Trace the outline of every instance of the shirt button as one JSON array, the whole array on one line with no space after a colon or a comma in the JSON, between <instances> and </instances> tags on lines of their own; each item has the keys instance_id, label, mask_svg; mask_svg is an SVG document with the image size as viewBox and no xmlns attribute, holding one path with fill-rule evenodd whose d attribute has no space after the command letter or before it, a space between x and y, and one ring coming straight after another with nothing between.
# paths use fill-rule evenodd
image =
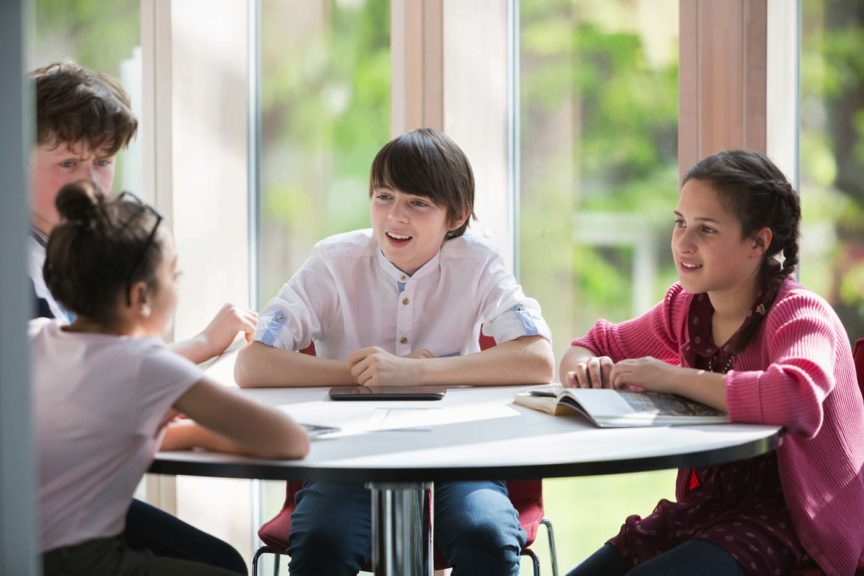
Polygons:
<instances>
[{"instance_id":1,"label":"shirt button","mask_svg":"<svg viewBox=\"0 0 864 576\"><path fill-rule=\"evenodd\" d=\"M403 345L408 343L408 341L407 337L403 337L400 339L400 343L403 344Z\"/></svg>"},{"instance_id":2,"label":"shirt button","mask_svg":"<svg viewBox=\"0 0 864 576\"><path fill-rule=\"evenodd\" d=\"M400 276L400 280L402 281L406 281L407 280L407 276L403 274L403 275Z\"/></svg>"},{"instance_id":3,"label":"shirt button","mask_svg":"<svg viewBox=\"0 0 864 576\"><path fill-rule=\"evenodd\" d=\"M406 298L403 298L402 303L403 305L407 305L409 304L409 300L406 296Z\"/></svg>"},{"instance_id":4,"label":"shirt button","mask_svg":"<svg viewBox=\"0 0 864 576\"><path fill-rule=\"evenodd\" d=\"M284 314L281 312L277 312L277 313L274 318L277 322L284 322L285 318Z\"/></svg>"}]
</instances>

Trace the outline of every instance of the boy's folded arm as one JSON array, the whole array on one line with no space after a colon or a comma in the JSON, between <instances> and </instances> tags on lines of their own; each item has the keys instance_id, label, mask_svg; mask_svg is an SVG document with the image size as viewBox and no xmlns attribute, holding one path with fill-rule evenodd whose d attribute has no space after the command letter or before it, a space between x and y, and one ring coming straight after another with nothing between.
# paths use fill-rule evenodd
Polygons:
<instances>
[{"instance_id":1,"label":"boy's folded arm","mask_svg":"<svg viewBox=\"0 0 864 576\"><path fill-rule=\"evenodd\" d=\"M502 343L481 352L462 356L415 360L424 363L421 384L456 385L503 385L546 384L554 379L554 357L551 345L548 340L541 336L524 336L513 340Z\"/></svg>"},{"instance_id":2,"label":"boy's folded arm","mask_svg":"<svg viewBox=\"0 0 864 576\"><path fill-rule=\"evenodd\" d=\"M316 357L290 350L269 346L256 341L239 352L235 365L234 377L237 384L243 388L351 385L356 383L351 375L349 363L342 361Z\"/></svg>"},{"instance_id":3,"label":"boy's folded arm","mask_svg":"<svg viewBox=\"0 0 864 576\"><path fill-rule=\"evenodd\" d=\"M184 413L204 427L234 444L238 450L229 450L265 458L303 458L309 451L309 441L305 430L286 415L277 410L257 403L240 395L237 391L226 388L205 377L188 389L174 404L174 408ZM202 443L202 447L215 447L206 439ZM163 442L164 449L169 449L170 443Z\"/></svg>"}]
</instances>

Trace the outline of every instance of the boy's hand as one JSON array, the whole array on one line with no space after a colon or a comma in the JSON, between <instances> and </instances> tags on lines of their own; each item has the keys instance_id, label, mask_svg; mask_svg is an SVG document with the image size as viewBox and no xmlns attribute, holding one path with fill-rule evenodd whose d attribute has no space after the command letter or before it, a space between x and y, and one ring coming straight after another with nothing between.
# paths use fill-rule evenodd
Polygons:
<instances>
[{"instance_id":1,"label":"boy's hand","mask_svg":"<svg viewBox=\"0 0 864 576\"><path fill-rule=\"evenodd\" d=\"M589 357L576 362L573 366L573 370L566 372L563 378L563 386L568 387L591 388L607 388L611 387L610 376L614 366L613 360L607 356Z\"/></svg>"},{"instance_id":2,"label":"boy's hand","mask_svg":"<svg viewBox=\"0 0 864 576\"><path fill-rule=\"evenodd\" d=\"M238 332L243 332L246 342L251 342L258 322L258 313L229 303L224 305L205 329L199 335L207 353L208 358L223 353L228 346L232 343Z\"/></svg>"},{"instance_id":3,"label":"boy's hand","mask_svg":"<svg viewBox=\"0 0 864 576\"><path fill-rule=\"evenodd\" d=\"M354 351L348 357L351 373L358 384L366 386L411 385L421 385L420 374L420 363L415 360L432 357L430 352L423 350L417 350L407 357L400 357L389 353L377 347L369 347Z\"/></svg>"}]
</instances>

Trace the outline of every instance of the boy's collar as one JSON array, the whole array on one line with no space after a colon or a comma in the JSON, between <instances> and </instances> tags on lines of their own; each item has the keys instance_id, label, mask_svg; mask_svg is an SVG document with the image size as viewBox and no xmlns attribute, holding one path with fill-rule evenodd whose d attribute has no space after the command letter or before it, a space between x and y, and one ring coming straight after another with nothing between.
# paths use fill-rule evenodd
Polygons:
<instances>
[{"instance_id":1,"label":"boy's collar","mask_svg":"<svg viewBox=\"0 0 864 576\"><path fill-rule=\"evenodd\" d=\"M412 279L419 279L437 269L438 269L441 255L441 249L427 262L411 275L405 273L399 269L391 262L386 258L380 248L376 248L376 257L379 267L389 276L398 282L406 282Z\"/></svg>"},{"instance_id":2,"label":"boy's collar","mask_svg":"<svg viewBox=\"0 0 864 576\"><path fill-rule=\"evenodd\" d=\"M38 244L44 248L47 247L48 235L43 232L34 226L31 225L31 236Z\"/></svg>"}]
</instances>

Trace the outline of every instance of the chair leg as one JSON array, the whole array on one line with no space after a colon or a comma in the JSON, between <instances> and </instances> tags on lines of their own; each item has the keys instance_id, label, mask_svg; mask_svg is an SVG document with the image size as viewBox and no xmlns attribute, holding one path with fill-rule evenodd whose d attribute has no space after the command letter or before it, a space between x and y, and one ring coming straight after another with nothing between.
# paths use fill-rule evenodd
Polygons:
<instances>
[{"instance_id":1,"label":"chair leg","mask_svg":"<svg viewBox=\"0 0 864 576\"><path fill-rule=\"evenodd\" d=\"M255 551L252 562L252 571L251 576L258 576L258 561L260 556L266 553L271 553L275 555L273 576L279 576L280 567L279 563L281 556L279 553L275 552L267 546L262 546Z\"/></svg>"},{"instance_id":2,"label":"chair leg","mask_svg":"<svg viewBox=\"0 0 864 576\"><path fill-rule=\"evenodd\" d=\"M257 571L258 559L263 553L267 552L267 546L262 546L257 549L253 557L252 564L252 576L257 576L258 572Z\"/></svg>"},{"instance_id":3,"label":"chair leg","mask_svg":"<svg viewBox=\"0 0 864 576\"><path fill-rule=\"evenodd\" d=\"M558 576L558 572L557 555L555 545L554 534L552 524L550 520L546 518L543 518L540 523L546 526L549 544L550 555L552 567L552 576Z\"/></svg>"},{"instance_id":4,"label":"chair leg","mask_svg":"<svg viewBox=\"0 0 864 576\"><path fill-rule=\"evenodd\" d=\"M529 548L525 548L521 550L520 555L529 557L532 562L533 572L534 576L540 576L540 567L539 560L537 556L534 551Z\"/></svg>"}]
</instances>

